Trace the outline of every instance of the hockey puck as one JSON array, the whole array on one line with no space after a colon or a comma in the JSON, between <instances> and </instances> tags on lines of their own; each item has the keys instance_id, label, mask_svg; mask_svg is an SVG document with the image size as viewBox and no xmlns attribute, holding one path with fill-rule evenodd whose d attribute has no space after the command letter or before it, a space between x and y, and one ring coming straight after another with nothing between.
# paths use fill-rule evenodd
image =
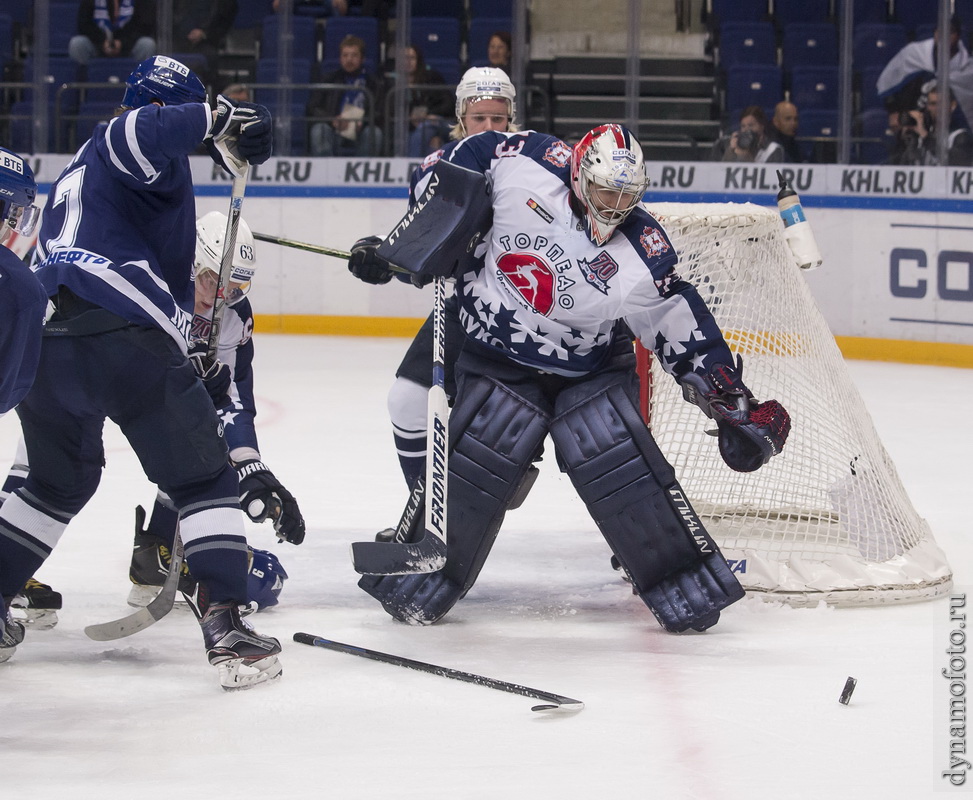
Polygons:
<instances>
[{"instance_id":1,"label":"hockey puck","mask_svg":"<svg viewBox=\"0 0 973 800\"><path fill-rule=\"evenodd\" d=\"M857 684L857 680L853 677L847 677L844 687L839 698L839 704L848 705Z\"/></svg>"}]
</instances>

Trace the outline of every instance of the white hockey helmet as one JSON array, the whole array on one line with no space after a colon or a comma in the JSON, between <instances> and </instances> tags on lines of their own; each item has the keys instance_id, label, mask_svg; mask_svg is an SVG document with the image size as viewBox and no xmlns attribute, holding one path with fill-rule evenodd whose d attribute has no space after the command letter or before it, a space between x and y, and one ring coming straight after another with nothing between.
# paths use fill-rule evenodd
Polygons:
<instances>
[{"instance_id":1,"label":"white hockey helmet","mask_svg":"<svg viewBox=\"0 0 973 800\"><path fill-rule=\"evenodd\" d=\"M226 215L218 211L212 211L199 218L196 225L196 247L194 265L194 276L198 276L201 271L209 270L219 276L222 258L224 237L226 233L227 219ZM256 269L254 239L251 231L244 219L240 218L236 238L236 251L233 256L230 282L237 285L227 299L228 303L236 302L248 292Z\"/></svg>"},{"instance_id":2,"label":"white hockey helmet","mask_svg":"<svg viewBox=\"0 0 973 800\"><path fill-rule=\"evenodd\" d=\"M588 132L573 148L571 159L571 188L583 207L583 223L590 240L598 246L607 242L616 227L622 223L644 196L648 183L641 146L629 130L620 124L612 123L599 126Z\"/></svg>"},{"instance_id":3,"label":"white hockey helmet","mask_svg":"<svg viewBox=\"0 0 973 800\"><path fill-rule=\"evenodd\" d=\"M496 99L506 101L508 110L509 121L513 124L516 114L516 90L505 72L499 68L487 67L474 67L465 72L456 88L456 116L461 126L468 104L487 99Z\"/></svg>"}]
</instances>

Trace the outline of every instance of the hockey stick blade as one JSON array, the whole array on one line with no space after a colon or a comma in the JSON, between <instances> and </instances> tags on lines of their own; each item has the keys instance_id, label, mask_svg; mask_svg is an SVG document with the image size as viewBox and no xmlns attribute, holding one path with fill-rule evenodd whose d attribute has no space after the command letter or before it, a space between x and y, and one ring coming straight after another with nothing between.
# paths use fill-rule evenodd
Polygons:
<instances>
[{"instance_id":1,"label":"hockey stick blade","mask_svg":"<svg viewBox=\"0 0 973 800\"><path fill-rule=\"evenodd\" d=\"M158 595L146 606L123 618L103 623L85 626L85 634L91 639L97 641L110 641L124 638L147 628L169 613L173 607L178 589L184 556L183 546L177 531L171 555L168 574Z\"/></svg>"},{"instance_id":2,"label":"hockey stick blade","mask_svg":"<svg viewBox=\"0 0 973 800\"><path fill-rule=\"evenodd\" d=\"M419 541L406 543L369 541L352 543L351 550L354 568L359 574L378 575L387 575L436 572L442 569L446 562L446 545L440 538L426 531Z\"/></svg>"},{"instance_id":3,"label":"hockey stick blade","mask_svg":"<svg viewBox=\"0 0 973 800\"><path fill-rule=\"evenodd\" d=\"M394 655L352 645L345 644L307 633L295 633L292 639L296 642L344 653L478 685L539 700L546 701L542 704L533 706L531 710L537 712L544 711L577 712L584 708L584 702L557 694L543 691L516 684Z\"/></svg>"}]
</instances>

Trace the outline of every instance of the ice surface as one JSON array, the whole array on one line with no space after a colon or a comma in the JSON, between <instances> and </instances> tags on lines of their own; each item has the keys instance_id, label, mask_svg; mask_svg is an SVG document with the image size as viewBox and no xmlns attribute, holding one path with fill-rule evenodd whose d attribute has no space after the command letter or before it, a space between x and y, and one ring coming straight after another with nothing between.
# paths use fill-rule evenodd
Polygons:
<instances>
[{"instance_id":1,"label":"ice surface","mask_svg":"<svg viewBox=\"0 0 973 800\"><path fill-rule=\"evenodd\" d=\"M356 584L348 545L396 522L407 497L392 447L384 399L405 340L257 336L258 427L264 459L299 500L309 527L304 546L279 545L268 526L247 525L252 545L276 551L289 574L280 606L251 618L260 630L282 638L284 677L274 686L226 695L204 657L197 625L188 612L174 613L148 630L118 642L90 642L82 628L124 614L135 504L150 505L154 493L116 427L107 425L107 468L97 496L73 523L38 576L63 593L65 606L56 629L32 633L0 672L0 797L142 799L182 797L357 798L706 798L932 797L948 764L945 668L949 611L947 600L885 608L796 610L747 599L726 611L720 624L704 635L666 635L609 565L609 552L582 505L548 457L525 505L510 514L477 584L440 624L422 629L395 623ZM969 526L971 370L853 362L850 368L911 497L947 555L960 587L973 585L973 534ZM579 715L537 715L526 698L291 642L297 630L577 698L587 705ZM13 413L0 421L0 444L11 459L18 431ZM847 676L859 679L849 707L837 702Z\"/></svg>"}]
</instances>

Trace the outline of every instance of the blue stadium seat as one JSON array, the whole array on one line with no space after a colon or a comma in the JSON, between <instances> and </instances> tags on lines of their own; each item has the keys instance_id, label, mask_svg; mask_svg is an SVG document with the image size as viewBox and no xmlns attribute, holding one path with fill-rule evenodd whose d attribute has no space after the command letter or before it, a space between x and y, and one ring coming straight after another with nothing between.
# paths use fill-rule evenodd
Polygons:
<instances>
[{"instance_id":1,"label":"blue stadium seat","mask_svg":"<svg viewBox=\"0 0 973 800\"><path fill-rule=\"evenodd\" d=\"M708 23L713 27L719 27L728 22L749 22L762 21L768 19L768 0L711 0L711 18Z\"/></svg>"},{"instance_id":2,"label":"blue stadium seat","mask_svg":"<svg viewBox=\"0 0 973 800\"><path fill-rule=\"evenodd\" d=\"M375 17L362 17L342 16L330 18L325 26L323 54L321 71L325 72L337 68L340 49L340 42L348 35L356 35L365 42L366 65L373 65L381 62L382 56L380 48L379 23Z\"/></svg>"},{"instance_id":3,"label":"blue stadium seat","mask_svg":"<svg viewBox=\"0 0 973 800\"><path fill-rule=\"evenodd\" d=\"M735 122L743 108L752 105L757 105L770 110L783 99L783 81L781 68L776 65L742 65L730 68L727 73L726 99L725 106L730 115L730 119Z\"/></svg>"},{"instance_id":4,"label":"blue stadium seat","mask_svg":"<svg viewBox=\"0 0 973 800\"><path fill-rule=\"evenodd\" d=\"M856 27L861 24L870 23L886 23L889 18L888 0L854 0L853 23ZM839 24L843 17L843 9L845 0L835 0L835 14ZM905 0L905 2L922 2L922 0Z\"/></svg>"},{"instance_id":5,"label":"blue stadium seat","mask_svg":"<svg viewBox=\"0 0 973 800\"><path fill-rule=\"evenodd\" d=\"M314 61L318 60L316 25L315 20L308 17L292 16L291 21L293 36L291 43L291 57L296 59ZM276 15L264 18L260 40L260 58L276 58L278 50L279 30L279 19Z\"/></svg>"},{"instance_id":6,"label":"blue stadium seat","mask_svg":"<svg viewBox=\"0 0 973 800\"><path fill-rule=\"evenodd\" d=\"M495 17L482 17L471 19L469 27L467 45L467 54L469 66L489 66L487 55L489 40L494 32L505 30L509 31L510 21L503 18Z\"/></svg>"},{"instance_id":7,"label":"blue stadium seat","mask_svg":"<svg viewBox=\"0 0 973 800\"><path fill-rule=\"evenodd\" d=\"M917 42L925 39L933 38L935 31L938 25L934 24L924 24L916 26L914 33L914 38Z\"/></svg>"},{"instance_id":8,"label":"blue stadium seat","mask_svg":"<svg viewBox=\"0 0 973 800\"><path fill-rule=\"evenodd\" d=\"M853 36L853 66L856 71L864 70L869 67L884 67L892 57L908 43L908 37L903 25L891 23L885 24L864 24L856 27Z\"/></svg>"},{"instance_id":9,"label":"blue stadium seat","mask_svg":"<svg viewBox=\"0 0 973 800\"><path fill-rule=\"evenodd\" d=\"M954 0L954 14L958 16L963 22L964 26L964 33L968 36L971 25L973 25L973 0Z\"/></svg>"},{"instance_id":10,"label":"blue stadium seat","mask_svg":"<svg viewBox=\"0 0 973 800\"><path fill-rule=\"evenodd\" d=\"M233 24L233 28L245 29L254 28L260 26L266 18L274 13L272 5L273 0L238 0L238 9Z\"/></svg>"},{"instance_id":11,"label":"blue stadium seat","mask_svg":"<svg viewBox=\"0 0 973 800\"><path fill-rule=\"evenodd\" d=\"M888 114L882 109L876 109L872 108L861 113L856 120L857 137L880 140L869 142L857 142L853 144L852 155L855 163L866 164L879 164L887 161L894 141L888 129Z\"/></svg>"},{"instance_id":12,"label":"blue stadium seat","mask_svg":"<svg viewBox=\"0 0 973 800\"><path fill-rule=\"evenodd\" d=\"M84 102L89 103L113 103L117 107L121 102L125 88L125 82L138 63L133 59L100 58L91 60L87 67L87 81L93 83L112 83L113 87L97 88L89 88L84 90Z\"/></svg>"},{"instance_id":13,"label":"blue stadium seat","mask_svg":"<svg viewBox=\"0 0 973 800\"><path fill-rule=\"evenodd\" d=\"M507 21L503 29L512 30L513 10L514 12L513 0L469 0L469 13L471 22L476 19L484 17L502 18Z\"/></svg>"},{"instance_id":14,"label":"blue stadium seat","mask_svg":"<svg viewBox=\"0 0 973 800\"><path fill-rule=\"evenodd\" d=\"M752 64L777 64L776 36L772 24L768 22L753 22L751 23L727 23L721 26L719 41L719 66L725 71L737 65Z\"/></svg>"},{"instance_id":15,"label":"blue stadium seat","mask_svg":"<svg viewBox=\"0 0 973 800\"><path fill-rule=\"evenodd\" d=\"M790 99L797 107L802 115L808 110L837 110L840 74L837 66L806 66L794 68L791 73Z\"/></svg>"},{"instance_id":16,"label":"blue stadium seat","mask_svg":"<svg viewBox=\"0 0 973 800\"><path fill-rule=\"evenodd\" d=\"M774 21L778 27L783 30L790 24L801 23L822 23L829 22L831 18L831 0L777 0L774 5Z\"/></svg>"},{"instance_id":17,"label":"blue stadium seat","mask_svg":"<svg viewBox=\"0 0 973 800\"><path fill-rule=\"evenodd\" d=\"M805 160L810 161L832 160L821 155L828 153L833 154L836 148L836 142L823 142L807 141L805 137L837 137L838 112L834 110L813 110L806 112L800 112L798 143Z\"/></svg>"},{"instance_id":18,"label":"blue stadium seat","mask_svg":"<svg viewBox=\"0 0 973 800\"><path fill-rule=\"evenodd\" d=\"M457 58L450 59L433 59L426 62L428 67L439 72L442 76L446 84L453 85L458 84L461 74L461 63Z\"/></svg>"},{"instance_id":19,"label":"blue stadium seat","mask_svg":"<svg viewBox=\"0 0 973 800\"><path fill-rule=\"evenodd\" d=\"M895 4L894 21L903 25L909 34L914 34L918 26L925 25L935 25L938 19L938 2L920 2L916 0L909 2L898 0Z\"/></svg>"},{"instance_id":20,"label":"blue stadium seat","mask_svg":"<svg viewBox=\"0 0 973 800\"><path fill-rule=\"evenodd\" d=\"M412 18L431 17L452 17L458 20L464 19L465 11L465 5L463 0L412 0L411 10Z\"/></svg>"},{"instance_id":21,"label":"blue stadium seat","mask_svg":"<svg viewBox=\"0 0 973 800\"><path fill-rule=\"evenodd\" d=\"M884 109L884 102L878 97L877 82L878 78L884 67L870 67L860 71L859 76L859 109L863 112L876 109Z\"/></svg>"},{"instance_id":22,"label":"blue stadium seat","mask_svg":"<svg viewBox=\"0 0 973 800\"><path fill-rule=\"evenodd\" d=\"M0 80L3 76L3 69L6 64L11 62L15 59L13 32L13 21L12 17L6 14L0 14Z\"/></svg>"},{"instance_id":23,"label":"blue stadium seat","mask_svg":"<svg viewBox=\"0 0 973 800\"><path fill-rule=\"evenodd\" d=\"M451 58L459 59L461 41L459 20L452 17L427 17L412 19L411 32L412 43L420 49L426 61Z\"/></svg>"},{"instance_id":24,"label":"blue stadium seat","mask_svg":"<svg viewBox=\"0 0 973 800\"><path fill-rule=\"evenodd\" d=\"M836 27L829 23L793 23L784 28L782 42L782 65L786 73L796 67L808 65L833 66L838 64L838 39Z\"/></svg>"},{"instance_id":25,"label":"blue stadium seat","mask_svg":"<svg viewBox=\"0 0 973 800\"><path fill-rule=\"evenodd\" d=\"M279 81L278 63L276 59L267 59L261 58L257 63L255 71L255 84L272 84L277 85ZM307 84L312 82L312 62L307 59L291 59L289 63L291 67L290 75L292 84ZM265 105L273 112L273 108L280 103L282 99L277 90L264 88L255 90L255 101ZM290 88L290 102L294 103L299 102L306 106L311 90L307 88Z\"/></svg>"},{"instance_id":26,"label":"blue stadium seat","mask_svg":"<svg viewBox=\"0 0 973 800\"><path fill-rule=\"evenodd\" d=\"M5 0L4 5L4 13L10 15L13 21L22 27L27 25L30 19L31 8L33 0Z\"/></svg>"}]
</instances>

